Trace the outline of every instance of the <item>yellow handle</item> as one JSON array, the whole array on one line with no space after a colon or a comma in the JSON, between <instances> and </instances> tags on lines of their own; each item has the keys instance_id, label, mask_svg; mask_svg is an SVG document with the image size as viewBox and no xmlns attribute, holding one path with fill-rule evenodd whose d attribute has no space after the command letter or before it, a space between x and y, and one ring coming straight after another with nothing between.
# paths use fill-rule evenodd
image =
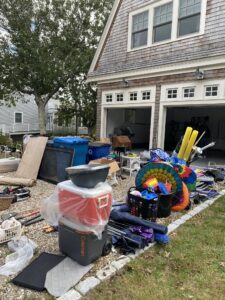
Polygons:
<instances>
[{"instance_id":1,"label":"yellow handle","mask_svg":"<svg viewBox=\"0 0 225 300\"><path fill-rule=\"evenodd\" d=\"M191 127L187 127L182 143L178 154L178 158L182 159L183 158L184 154L189 142L193 129Z\"/></svg>"},{"instance_id":2,"label":"yellow handle","mask_svg":"<svg viewBox=\"0 0 225 300\"><path fill-rule=\"evenodd\" d=\"M194 130L192 134L189 142L184 154L183 158L186 162L189 158L192 150L192 146L193 147L198 136L198 134L199 132L195 130Z\"/></svg>"}]
</instances>

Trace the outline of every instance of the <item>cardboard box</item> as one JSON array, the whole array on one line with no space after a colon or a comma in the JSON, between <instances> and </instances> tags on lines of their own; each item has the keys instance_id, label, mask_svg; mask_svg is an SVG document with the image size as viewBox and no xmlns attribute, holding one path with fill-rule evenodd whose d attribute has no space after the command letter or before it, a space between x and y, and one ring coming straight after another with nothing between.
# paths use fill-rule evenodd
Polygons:
<instances>
[{"instance_id":1,"label":"cardboard box","mask_svg":"<svg viewBox=\"0 0 225 300\"><path fill-rule=\"evenodd\" d=\"M102 159L93 160L88 163L91 164L108 164L110 167L109 171L109 175L111 175L115 173L120 170L118 163L114 160L110 160L105 158L100 158Z\"/></svg>"},{"instance_id":2,"label":"cardboard box","mask_svg":"<svg viewBox=\"0 0 225 300\"><path fill-rule=\"evenodd\" d=\"M131 141L128 136L116 136L112 137L112 146L113 148L124 147L127 149L131 149L132 145Z\"/></svg>"}]
</instances>

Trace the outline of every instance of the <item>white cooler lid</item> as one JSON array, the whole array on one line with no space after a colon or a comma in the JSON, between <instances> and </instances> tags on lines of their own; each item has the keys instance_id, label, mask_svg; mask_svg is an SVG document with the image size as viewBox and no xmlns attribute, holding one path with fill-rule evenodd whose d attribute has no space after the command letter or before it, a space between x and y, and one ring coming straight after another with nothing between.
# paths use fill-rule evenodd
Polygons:
<instances>
[{"instance_id":1,"label":"white cooler lid","mask_svg":"<svg viewBox=\"0 0 225 300\"><path fill-rule=\"evenodd\" d=\"M102 195L103 194L111 193L112 192L112 188L109 184L105 182L103 183L99 183L95 188L91 188L91 189L79 187L73 184L74 183L70 180L59 183L58 186L57 184L58 189L68 191L72 193L79 194L84 197L91 198L97 197Z\"/></svg>"}]
</instances>

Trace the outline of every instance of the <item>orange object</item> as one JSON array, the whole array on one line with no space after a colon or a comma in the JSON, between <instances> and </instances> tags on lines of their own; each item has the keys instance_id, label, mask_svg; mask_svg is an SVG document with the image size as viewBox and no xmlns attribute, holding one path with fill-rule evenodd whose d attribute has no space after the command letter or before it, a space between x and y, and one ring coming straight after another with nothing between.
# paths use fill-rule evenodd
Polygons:
<instances>
[{"instance_id":1,"label":"orange object","mask_svg":"<svg viewBox=\"0 0 225 300\"><path fill-rule=\"evenodd\" d=\"M165 185L169 193L173 192L172 191L172 184L168 182L166 182Z\"/></svg>"},{"instance_id":2,"label":"orange object","mask_svg":"<svg viewBox=\"0 0 225 300\"><path fill-rule=\"evenodd\" d=\"M151 178L151 177L143 183L143 188L147 189L148 188L154 188L154 189L158 187L158 180L155 178Z\"/></svg>"},{"instance_id":3,"label":"orange object","mask_svg":"<svg viewBox=\"0 0 225 300\"><path fill-rule=\"evenodd\" d=\"M183 188L182 193L183 191L182 199L181 203L180 203L176 205L171 208L172 211L177 212L184 210L189 204L190 202L189 191L185 183L183 183Z\"/></svg>"}]
</instances>

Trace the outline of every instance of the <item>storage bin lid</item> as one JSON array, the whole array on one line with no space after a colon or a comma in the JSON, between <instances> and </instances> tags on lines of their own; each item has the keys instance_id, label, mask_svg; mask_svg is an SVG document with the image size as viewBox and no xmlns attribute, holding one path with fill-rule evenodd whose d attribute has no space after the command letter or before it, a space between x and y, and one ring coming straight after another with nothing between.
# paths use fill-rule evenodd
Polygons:
<instances>
[{"instance_id":1,"label":"storage bin lid","mask_svg":"<svg viewBox=\"0 0 225 300\"><path fill-rule=\"evenodd\" d=\"M70 180L59 183L57 186L60 191L65 190L75 194L78 194L82 197L87 198L94 198L102 195L103 194L111 193L112 191L112 190L111 186L107 183L99 183L96 187L91 189L83 188L79 187L74 185L71 180Z\"/></svg>"},{"instance_id":2,"label":"storage bin lid","mask_svg":"<svg viewBox=\"0 0 225 300\"><path fill-rule=\"evenodd\" d=\"M69 144L69 145L80 144L86 144L90 141L89 140L78 137L58 137L53 139L54 143Z\"/></svg>"}]
</instances>

